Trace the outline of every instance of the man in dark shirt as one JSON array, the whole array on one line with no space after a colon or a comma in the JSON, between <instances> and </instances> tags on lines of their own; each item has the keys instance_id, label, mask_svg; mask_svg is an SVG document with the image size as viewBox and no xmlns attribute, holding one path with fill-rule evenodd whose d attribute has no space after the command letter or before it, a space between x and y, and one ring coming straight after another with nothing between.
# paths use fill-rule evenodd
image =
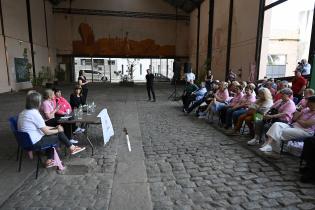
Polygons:
<instances>
[{"instance_id":1,"label":"man in dark shirt","mask_svg":"<svg viewBox=\"0 0 315 210\"><path fill-rule=\"evenodd\" d=\"M301 72L297 71L295 71L295 76L292 82L292 86L293 96L297 98L298 99L297 104L303 97L303 91L306 89L307 81L301 74Z\"/></svg>"},{"instance_id":2,"label":"man in dark shirt","mask_svg":"<svg viewBox=\"0 0 315 210\"><path fill-rule=\"evenodd\" d=\"M192 93L198 90L199 89L197 85L194 84L194 80L190 79L188 82L188 83L185 88L182 96L183 107L183 111L186 113L190 103L195 100L195 95Z\"/></svg>"},{"instance_id":3,"label":"man in dark shirt","mask_svg":"<svg viewBox=\"0 0 315 210\"><path fill-rule=\"evenodd\" d=\"M147 69L146 82L147 91L148 95L148 100L151 101L151 93L152 93L153 99L152 101L155 102L156 100L155 93L153 87L154 75L152 74L150 69Z\"/></svg>"}]
</instances>

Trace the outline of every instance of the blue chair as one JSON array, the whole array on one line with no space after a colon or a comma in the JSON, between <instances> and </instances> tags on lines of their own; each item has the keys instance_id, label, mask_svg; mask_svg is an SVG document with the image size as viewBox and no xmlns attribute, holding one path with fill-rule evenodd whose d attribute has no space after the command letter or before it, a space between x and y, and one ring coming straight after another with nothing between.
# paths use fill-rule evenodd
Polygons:
<instances>
[{"instance_id":1,"label":"blue chair","mask_svg":"<svg viewBox=\"0 0 315 210\"><path fill-rule=\"evenodd\" d=\"M36 176L36 180L38 177L39 165L41 161L40 154L41 152L51 148L53 148L57 146L57 144L48 145L43 147L35 147L32 142L28 133L19 131L17 129L17 117L15 116L9 118L10 127L15 136L16 139L18 144L18 154L19 164L18 169L19 173L21 171L21 167L23 154L23 150L27 151L31 151L36 153L37 157Z\"/></svg>"},{"instance_id":2,"label":"blue chair","mask_svg":"<svg viewBox=\"0 0 315 210\"><path fill-rule=\"evenodd\" d=\"M9 119L11 131L14 133L16 139L16 135L15 131L19 130L17 128L17 123L18 117L16 116L12 117L9 118ZM17 161L19 160L20 146L18 145L17 151L17 155L16 159Z\"/></svg>"}]
</instances>

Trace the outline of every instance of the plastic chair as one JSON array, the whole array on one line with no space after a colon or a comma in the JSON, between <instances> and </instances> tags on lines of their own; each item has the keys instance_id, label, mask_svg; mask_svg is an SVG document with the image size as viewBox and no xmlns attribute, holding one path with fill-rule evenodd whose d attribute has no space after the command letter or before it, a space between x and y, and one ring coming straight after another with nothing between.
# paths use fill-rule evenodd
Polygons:
<instances>
[{"instance_id":1,"label":"plastic chair","mask_svg":"<svg viewBox=\"0 0 315 210\"><path fill-rule=\"evenodd\" d=\"M43 147L35 147L32 142L28 133L19 131L17 129L17 117L15 116L9 118L10 126L11 129L14 134L18 144L18 157L19 161L18 172L22 171L21 170L21 167L23 155L23 150L27 151L31 151L36 153L37 157L36 176L36 180L38 177L39 165L41 161L40 155L40 151L41 152L46 150L57 146L57 144L48 145Z\"/></svg>"}]
</instances>

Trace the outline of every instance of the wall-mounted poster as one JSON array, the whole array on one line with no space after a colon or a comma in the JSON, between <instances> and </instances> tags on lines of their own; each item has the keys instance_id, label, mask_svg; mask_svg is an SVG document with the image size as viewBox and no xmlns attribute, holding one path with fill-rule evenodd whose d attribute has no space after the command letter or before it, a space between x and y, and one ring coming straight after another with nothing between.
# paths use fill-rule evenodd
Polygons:
<instances>
[{"instance_id":1,"label":"wall-mounted poster","mask_svg":"<svg viewBox=\"0 0 315 210\"><path fill-rule=\"evenodd\" d=\"M15 68L16 77L16 81L17 83L21 82L25 82L29 81L29 77L27 69L28 59L22 58L14 58Z\"/></svg>"}]
</instances>

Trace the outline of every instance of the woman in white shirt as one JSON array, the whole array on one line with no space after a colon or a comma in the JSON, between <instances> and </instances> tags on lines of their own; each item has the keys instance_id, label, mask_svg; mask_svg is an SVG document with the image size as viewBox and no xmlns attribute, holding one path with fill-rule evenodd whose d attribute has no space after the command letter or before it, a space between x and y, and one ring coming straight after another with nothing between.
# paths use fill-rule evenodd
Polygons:
<instances>
[{"instance_id":1,"label":"woman in white shirt","mask_svg":"<svg viewBox=\"0 0 315 210\"><path fill-rule=\"evenodd\" d=\"M39 148L44 146L54 144L58 144L60 141L66 145L69 149L72 155L85 150L85 147L80 147L72 145L69 140L64 133L63 127L59 125L55 127L46 126L45 122L38 110L41 104L41 99L42 99L41 95L37 92L32 92L26 96L26 105L25 109L19 114L18 121L18 130L24 132L28 133L34 146ZM50 167L54 166L53 159L53 150L51 149L47 152L48 158L46 162L46 167Z\"/></svg>"}]
</instances>

